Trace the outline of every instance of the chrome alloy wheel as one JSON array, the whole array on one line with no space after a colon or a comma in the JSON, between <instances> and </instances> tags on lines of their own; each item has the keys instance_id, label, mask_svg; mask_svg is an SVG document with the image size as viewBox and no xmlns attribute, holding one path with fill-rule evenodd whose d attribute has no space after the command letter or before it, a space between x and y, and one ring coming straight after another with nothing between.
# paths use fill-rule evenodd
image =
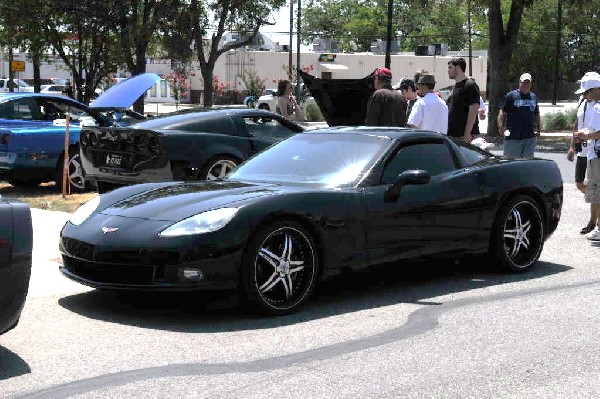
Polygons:
<instances>
[{"instance_id":1,"label":"chrome alloy wheel","mask_svg":"<svg viewBox=\"0 0 600 399\"><path fill-rule=\"evenodd\" d=\"M543 242L543 229L541 216L536 206L526 200L515 204L508 213L503 228L503 241L505 253L511 263L517 268L526 268L536 261L542 248Z\"/></svg>"},{"instance_id":2,"label":"chrome alloy wheel","mask_svg":"<svg viewBox=\"0 0 600 399\"><path fill-rule=\"evenodd\" d=\"M255 288L262 301L270 307L281 310L293 308L302 302L313 287L317 267L315 253L311 241L304 233L292 227L284 226L270 233L259 247L254 264L254 282Z\"/></svg>"},{"instance_id":3,"label":"chrome alloy wheel","mask_svg":"<svg viewBox=\"0 0 600 399\"><path fill-rule=\"evenodd\" d=\"M206 180L215 180L226 177L230 173L237 167L237 164L231 160L227 159L221 159L213 163L208 170L207 177L206 175Z\"/></svg>"},{"instance_id":4,"label":"chrome alloy wheel","mask_svg":"<svg viewBox=\"0 0 600 399\"><path fill-rule=\"evenodd\" d=\"M81 162L80 155L76 154L70 158L68 167L69 173L68 180L71 186L72 187L79 190L85 190L85 179L83 169Z\"/></svg>"}]
</instances>

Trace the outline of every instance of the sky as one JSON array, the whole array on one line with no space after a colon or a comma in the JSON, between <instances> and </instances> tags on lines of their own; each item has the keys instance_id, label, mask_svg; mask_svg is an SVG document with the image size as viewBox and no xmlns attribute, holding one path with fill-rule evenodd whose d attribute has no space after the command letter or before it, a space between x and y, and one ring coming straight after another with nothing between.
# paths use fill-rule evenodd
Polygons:
<instances>
[{"instance_id":1,"label":"sky","mask_svg":"<svg viewBox=\"0 0 600 399\"><path fill-rule=\"evenodd\" d=\"M261 33L272 40L279 43L280 45L289 44L290 16L290 9L288 5L287 7L283 7L277 12L270 16L269 21L276 22L275 25L269 26L265 26L260 29ZM312 45L301 45L301 52L306 51L312 51ZM294 34L292 47L295 52L296 49L296 37ZM294 7L294 22L297 17L297 11Z\"/></svg>"}]
</instances>

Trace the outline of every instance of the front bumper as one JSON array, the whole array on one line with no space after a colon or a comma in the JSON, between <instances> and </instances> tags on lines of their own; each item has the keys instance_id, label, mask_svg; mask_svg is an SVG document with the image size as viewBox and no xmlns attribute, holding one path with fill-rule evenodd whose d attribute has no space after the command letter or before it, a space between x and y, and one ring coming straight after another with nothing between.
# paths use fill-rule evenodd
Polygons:
<instances>
[{"instance_id":1,"label":"front bumper","mask_svg":"<svg viewBox=\"0 0 600 399\"><path fill-rule=\"evenodd\" d=\"M229 289L237 287L242 256L241 248L223 248L215 250L199 247L193 252L184 245L177 250L134 250L130 247L122 248L111 245L106 247L93 245L70 238L62 237L60 245L62 264L59 268L60 272L67 277L82 284L95 288L130 290L154 290L183 291L207 289ZM200 276L189 277L185 271L200 271Z\"/></svg>"}]
</instances>

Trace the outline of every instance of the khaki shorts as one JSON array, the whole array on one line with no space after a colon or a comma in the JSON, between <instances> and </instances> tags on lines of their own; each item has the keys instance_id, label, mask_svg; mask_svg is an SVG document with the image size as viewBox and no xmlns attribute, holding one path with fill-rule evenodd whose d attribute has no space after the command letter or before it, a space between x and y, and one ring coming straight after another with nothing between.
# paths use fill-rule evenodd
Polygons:
<instances>
[{"instance_id":1,"label":"khaki shorts","mask_svg":"<svg viewBox=\"0 0 600 399\"><path fill-rule=\"evenodd\" d=\"M600 158L595 158L587 162L586 178L585 201L588 203L600 203Z\"/></svg>"}]
</instances>

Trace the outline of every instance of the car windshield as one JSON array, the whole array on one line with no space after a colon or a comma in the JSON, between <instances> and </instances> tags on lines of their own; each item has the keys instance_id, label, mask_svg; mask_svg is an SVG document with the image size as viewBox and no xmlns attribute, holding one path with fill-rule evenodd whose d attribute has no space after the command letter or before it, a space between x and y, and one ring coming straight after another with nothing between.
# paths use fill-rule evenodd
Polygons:
<instances>
[{"instance_id":1,"label":"car windshield","mask_svg":"<svg viewBox=\"0 0 600 399\"><path fill-rule=\"evenodd\" d=\"M246 162L229 176L228 180L259 181L264 182L314 184L319 186L328 187L354 186L364 175L390 145L392 141L388 138L362 134L318 133L312 132L294 136L275 145Z\"/></svg>"}]
</instances>

